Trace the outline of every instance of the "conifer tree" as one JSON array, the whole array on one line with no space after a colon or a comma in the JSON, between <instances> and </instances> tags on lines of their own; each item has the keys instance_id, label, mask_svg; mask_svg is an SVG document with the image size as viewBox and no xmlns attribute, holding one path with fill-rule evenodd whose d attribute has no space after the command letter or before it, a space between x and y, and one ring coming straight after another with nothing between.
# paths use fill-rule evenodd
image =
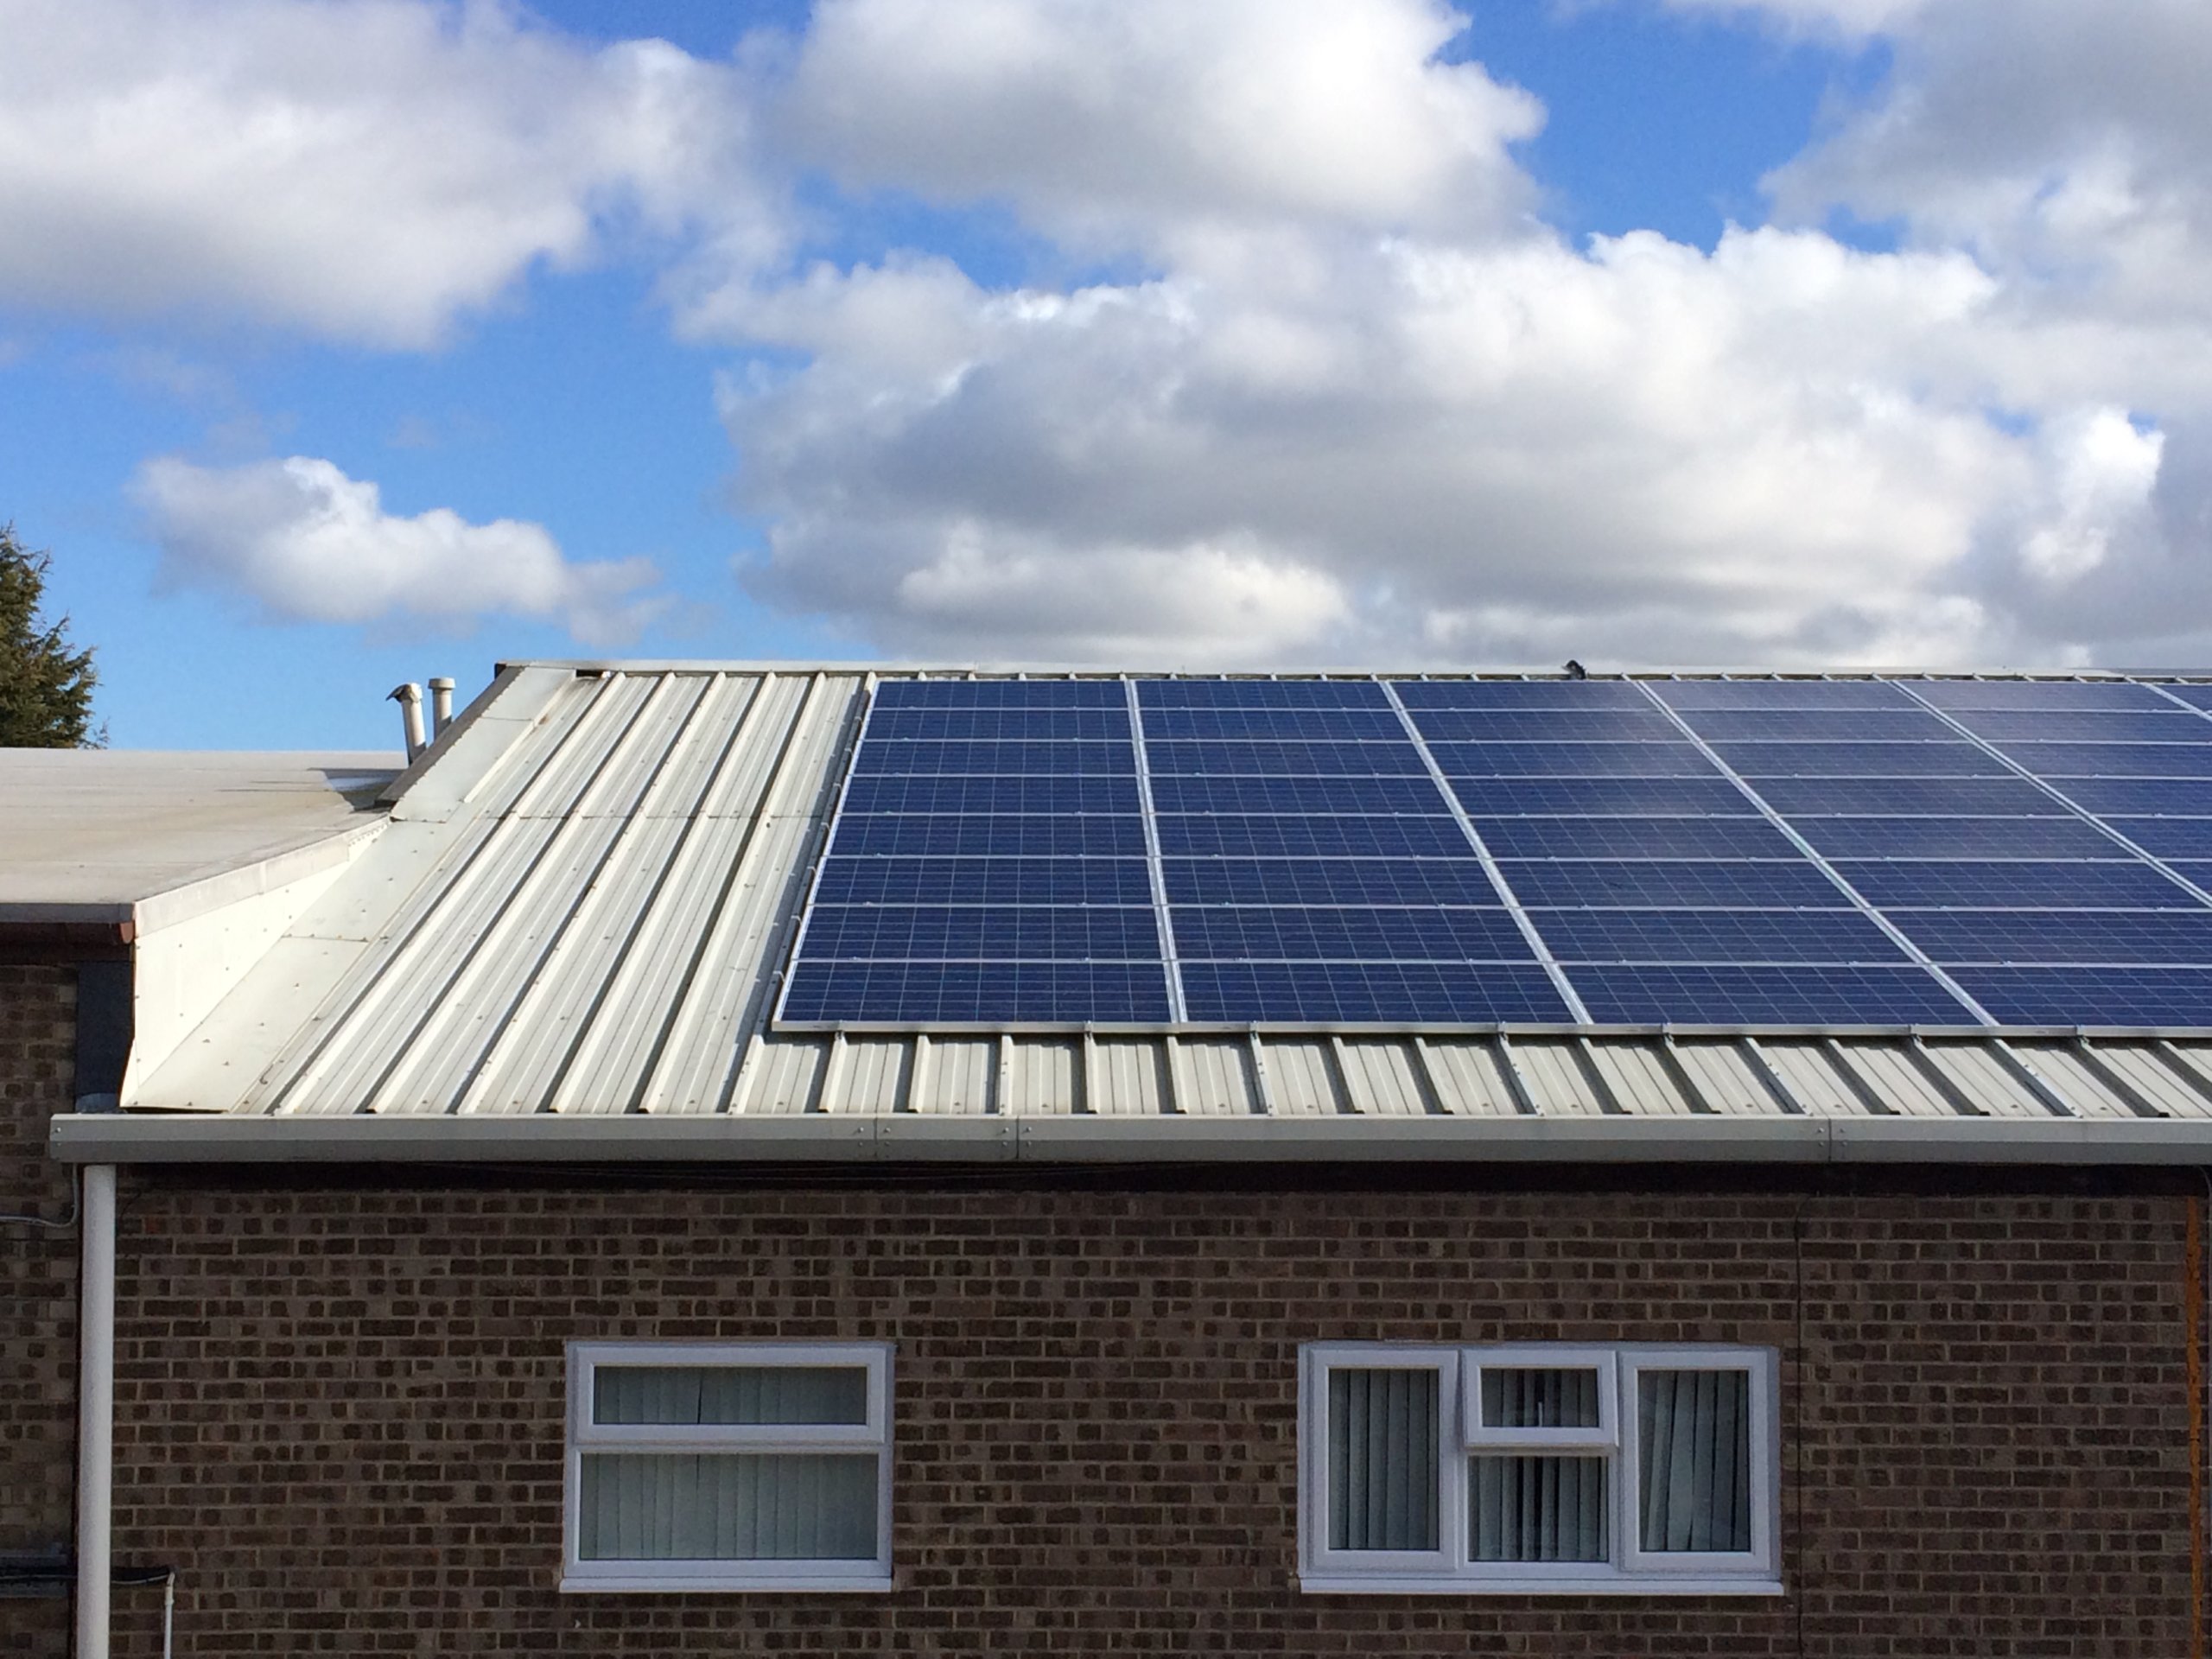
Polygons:
<instances>
[{"instance_id":1,"label":"conifer tree","mask_svg":"<svg viewBox=\"0 0 2212 1659\"><path fill-rule=\"evenodd\" d=\"M67 616L46 625L39 613L49 556L27 550L16 538L12 524L0 525L0 747L95 747L105 744L105 732L92 726L92 696L98 682L92 649L74 650L67 636Z\"/></svg>"}]
</instances>

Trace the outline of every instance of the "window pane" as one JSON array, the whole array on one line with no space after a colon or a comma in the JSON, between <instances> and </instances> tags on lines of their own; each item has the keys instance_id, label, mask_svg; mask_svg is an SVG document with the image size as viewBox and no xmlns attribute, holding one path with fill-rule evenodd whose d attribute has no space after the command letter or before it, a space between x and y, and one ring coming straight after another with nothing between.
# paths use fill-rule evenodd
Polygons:
<instances>
[{"instance_id":1,"label":"window pane","mask_svg":"<svg viewBox=\"0 0 2212 1659\"><path fill-rule=\"evenodd\" d=\"M583 1560L875 1560L879 1459L876 1454L746 1454L592 1453L582 1458L579 1554Z\"/></svg>"},{"instance_id":2,"label":"window pane","mask_svg":"<svg viewBox=\"0 0 2212 1659\"><path fill-rule=\"evenodd\" d=\"M1338 1369L1329 1371L1329 1489L1331 1548L1344 1550L1433 1550L1440 1548L1439 1374L1434 1369Z\"/></svg>"},{"instance_id":3,"label":"window pane","mask_svg":"<svg viewBox=\"0 0 2212 1659\"><path fill-rule=\"evenodd\" d=\"M594 1372L594 1422L602 1424L861 1425L867 1422L868 1372L863 1367L673 1366L600 1366Z\"/></svg>"},{"instance_id":4,"label":"window pane","mask_svg":"<svg viewBox=\"0 0 2212 1659\"><path fill-rule=\"evenodd\" d=\"M1481 1422L1487 1428L1596 1427L1600 1425L1599 1375L1595 1368L1583 1367L1563 1369L1485 1367L1481 1370Z\"/></svg>"},{"instance_id":5,"label":"window pane","mask_svg":"<svg viewBox=\"0 0 2212 1659\"><path fill-rule=\"evenodd\" d=\"M1471 1460L1470 1548L1473 1560L1501 1562L1601 1561L1607 1560L1605 1476L1607 1459L1603 1456L1483 1456Z\"/></svg>"},{"instance_id":6,"label":"window pane","mask_svg":"<svg viewBox=\"0 0 2212 1659\"><path fill-rule=\"evenodd\" d=\"M1641 1548L1653 1552L1748 1552L1751 1548L1751 1376L1745 1370L1643 1370L1638 1373L1638 1427L1641 1452L1639 1503Z\"/></svg>"}]
</instances>

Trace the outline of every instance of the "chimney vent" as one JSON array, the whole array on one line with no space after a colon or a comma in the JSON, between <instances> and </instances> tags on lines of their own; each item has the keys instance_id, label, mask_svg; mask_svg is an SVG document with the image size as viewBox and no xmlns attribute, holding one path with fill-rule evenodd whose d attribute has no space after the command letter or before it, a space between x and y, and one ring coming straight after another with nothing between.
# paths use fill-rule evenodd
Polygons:
<instances>
[{"instance_id":1,"label":"chimney vent","mask_svg":"<svg viewBox=\"0 0 2212 1659\"><path fill-rule=\"evenodd\" d=\"M422 688L411 681L397 686L390 693L388 700L398 701L402 707L407 758L411 763L427 746L424 731Z\"/></svg>"},{"instance_id":2,"label":"chimney vent","mask_svg":"<svg viewBox=\"0 0 2212 1659\"><path fill-rule=\"evenodd\" d=\"M433 741L442 735L452 721L454 680L448 676L430 678L427 683L431 698L431 720L429 735Z\"/></svg>"}]
</instances>

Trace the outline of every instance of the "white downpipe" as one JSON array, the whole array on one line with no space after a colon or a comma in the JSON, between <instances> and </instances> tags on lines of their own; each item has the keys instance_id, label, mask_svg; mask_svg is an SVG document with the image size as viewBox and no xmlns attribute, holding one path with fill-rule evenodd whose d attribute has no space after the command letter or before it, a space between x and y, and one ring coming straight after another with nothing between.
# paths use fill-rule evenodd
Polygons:
<instances>
[{"instance_id":1,"label":"white downpipe","mask_svg":"<svg viewBox=\"0 0 2212 1659\"><path fill-rule=\"evenodd\" d=\"M115 1311L116 1167L111 1164L93 1164L83 1170L79 1332L78 1508L76 1551L76 1659L108 1659L110 1650L111 1519Z\"/></svg>"}]
</instances>

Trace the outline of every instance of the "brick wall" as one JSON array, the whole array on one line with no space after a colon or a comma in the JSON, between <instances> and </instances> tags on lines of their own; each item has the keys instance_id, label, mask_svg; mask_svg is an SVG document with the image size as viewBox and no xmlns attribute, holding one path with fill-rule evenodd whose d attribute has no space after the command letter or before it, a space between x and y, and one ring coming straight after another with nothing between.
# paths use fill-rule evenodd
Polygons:
<instances>
[{"instance_id":1,"label":"brick wall","mask_svg":"<svg viewBox=\"0 0 2212 1659\"><path fill-rule=\"evenodd\" d=\"M1006 1185L943 1172L880 1185L630 1189L333 1173L255 1179L206 1171L135 1175L124 1184L117 1464L119 1556L181 1566L179 1651L197 1656L291 1653L1484 1654L1606 1656L2186 1656L2190 1651L2183 1198L2126 1189L1989 1191L1815 1182L1805 1190L1258 1190L1160 1183ZM1785 1598L1570 1599L1306 1597L1294 1583L1297 1344L1338 1339L1746 1341L1783 1350ZM558 1596L565 1339L887 1339L897 1344L896 1590L888 1595ZM118 1592L125 1654L150 1652L156 1592Z\"/></svg>"},{"instance_id":2,"label":"brick wall","mask_svg":"<svg viewBox=\"0 0 2212 1659\"><path fill-rule=\"evenodd\" d=\"M0 1551L42 1549L71 1537L73 1503L76 1234L0 1222ZM53 1113L68 1109L75 1038L75 969L67 967L0 964L0 1211L63 1218L71 1205L69 1179L46 1156L47 1121ZM67 1651L69 1616L65 1600L0 1599L0 1650L14 1659L56 1659Z\"/></svg>"}]
</instances>

